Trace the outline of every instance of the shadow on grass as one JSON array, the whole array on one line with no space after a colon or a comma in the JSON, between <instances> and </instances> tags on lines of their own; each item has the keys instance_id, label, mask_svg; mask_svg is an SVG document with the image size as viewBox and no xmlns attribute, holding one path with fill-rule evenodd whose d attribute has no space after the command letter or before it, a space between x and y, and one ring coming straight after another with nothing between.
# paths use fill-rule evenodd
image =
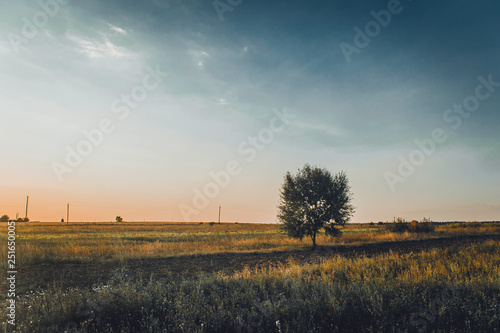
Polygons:
<instances>
[{"instance_id":1,"label":"shadow on grass","mask_svg":"<svg viewBox=\"0 0 500 333\"><path fill-rule=\"evenodd\" d=\"M490 239L500 240L500 233L491 235L465 235L457 237L436 238L432 239L381 242L369 244L353 245L318 246L313 251L312 248L295 250L257 252L230 252L211 254L187 255L153 258L113 260L104 260L100 262L85 262L76 260L68 261L58 261L50 260L46 262L27 265L19 268L19 274L24 277L19 281L18 290L20 294L30 290L43 289L55 283L64 288L89 286L108 281L117 270L124 268L134 276L148 278L152 276L156 279L167 279L173 275L190 277L219 272L229 274L240 271L247 268L251 269L285 264L291 260L296 262L313 263L338 255L351 258L363 256L372 256L380 254L395 252L402 254L413 252L414 253L435 248L443 248L458 244L462 244Z\"/></svg>"}]
</instances>

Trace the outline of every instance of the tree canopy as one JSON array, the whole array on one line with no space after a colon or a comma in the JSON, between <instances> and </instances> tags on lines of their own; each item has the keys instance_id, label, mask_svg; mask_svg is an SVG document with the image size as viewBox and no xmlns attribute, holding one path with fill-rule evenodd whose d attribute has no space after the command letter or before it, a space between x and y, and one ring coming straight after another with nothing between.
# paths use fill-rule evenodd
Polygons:
<instances>
[{"instance_id":1,"label":"tree canopy","mask_svg":"<svg viewBox=\"0 0 500 333\"><path fill-rule=\"evenodd\" d=\"M316 237L322 231L329 236L339 236L341 232L338 227L344 226L350 220L355 208L351 205L352 195L347 177L344 171L333 174L325 168L313 167L307 164L293 176L289 171L285 176L281 189L278 219L282 225L282 229L291 237L301 239L305 237L310 237L315 248L316 246Z\"/></svg>"}]
</instances>

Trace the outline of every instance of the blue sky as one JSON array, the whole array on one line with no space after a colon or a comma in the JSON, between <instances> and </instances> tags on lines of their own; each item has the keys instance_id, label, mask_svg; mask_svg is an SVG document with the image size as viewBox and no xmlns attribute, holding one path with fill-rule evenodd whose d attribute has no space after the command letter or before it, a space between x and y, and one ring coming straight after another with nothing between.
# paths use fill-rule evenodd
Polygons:
<instances>
[{"instance_id":1,"label":"blue sky","mask_svg":"<svg viewBox=\"0 0 500 333\"><path fill-rule=\"evenodd\" d=\"M473 2L393 1L305 1L220 1L226 9L221 20L212 1L43 1L0 1L0 114L3 132L0 143L5 162L0 165L0 213L23 215L25 195L30 195L32 219L46 221L62 219L67 202L71 202L74 220L110 220L121 214L125 220L172 220L209 221L217 219L218 205L223 206L223 221L275 222L278 193L284 174L310 163L336 171L345 170L350 180L357 210L352 221L366 222L391 219L395 215L417 220L425 216L438 220L498 220L500 216L500 151L498 134L500 87L484 87L483 81L500 82L498 3L491 1ZM68 147L76 151L79 143L87 139L82 132L96 129L104 118L114 126L76 167L67 166ZM371 12L380 13L396 7L389 23L370 33L370 43L346 59L340 46L343 42L355 47L356 27L367 34L366 25L375 20ZM195 206L196 191L216 183L210 173L219 173L233 160L240 168L201 205ZM267 134L270 123L284 110L294 116L252 153L249 138ZM442 118L449 108L474 99L477 85L485 96L471 112L450 114L456 121ZM437 127L447 137L426 155L415 142L429 140ZM410 156L423 158L409 175L399 173L401 158L410 161ZM146 91L146 95L127 104L122 98ZM163 74L156 80L150 73L156 71ZM128 109L126 118L116 107ZM144 90L144 80L153 89Z\"/></svg>"}]
</instances>

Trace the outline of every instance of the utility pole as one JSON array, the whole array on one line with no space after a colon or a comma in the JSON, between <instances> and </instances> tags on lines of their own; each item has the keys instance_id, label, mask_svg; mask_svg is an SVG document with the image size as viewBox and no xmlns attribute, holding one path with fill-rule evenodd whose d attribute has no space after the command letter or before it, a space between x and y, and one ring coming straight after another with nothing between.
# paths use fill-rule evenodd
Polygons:
<instances>
[{"instance_id":1,"label":"utility pole","mask_svg":"<svg viewBox=\"0 0 500 333\"><path fill-rule=\"evenodd\" d=\"M26 206L25 215L25 219L27 219L28 213L29 195L28 197L27 195Z\"/></svg>"},{"instance_id":2,"label":"utility pole","mask_svg":"<svg viewBox=\"0 0 500 333\"><path fill-rule=\"evenodd\" d=\"M70 206L68 202L67 207L67 226L69 223L69 214Z\"/></svg>"},{"instance_id":3,"label":"utility pole","mask_svg":"<svg viewBox=\"0 0 500 333\"><path fill-rule=\"evenodd\" d=\"M220 225L221 217L221 206L219 206L219 215L218 222Z\"/></svg>"}]
</instances>

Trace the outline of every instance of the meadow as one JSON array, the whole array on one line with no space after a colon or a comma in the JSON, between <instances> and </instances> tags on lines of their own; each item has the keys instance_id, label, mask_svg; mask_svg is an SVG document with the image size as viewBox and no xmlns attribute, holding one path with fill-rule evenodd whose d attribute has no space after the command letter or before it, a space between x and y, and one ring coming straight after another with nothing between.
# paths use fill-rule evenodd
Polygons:
<instances>
[{"instance_id":1,"label":"meadow","mask_svg":"<svg viewBox=\"0 0 500 333\"><path fill-rule=\"evenodd\" d=\"M289 238L280 231L277 225L272 224L200 223L72 223L68 225L63 223L17 223L17 244L20 249L17 255L18 264L32 264L58 261L97 261L136 258L150 258L170 256L211 254L228 252L281 251L311 248L308 239L302 241ZM446 237L469 234L486 234L499 232L500 224L496 223L481 224L475 223L439 224L433 234L424 234L386 232L386 225L374 224L348 224L343 230L343 234L341 238L318 237L318 245L347 245ZM6 261L6 248L2 247L0 251L2 262ZM6 231L0 237L5 238Z\"/></svg>"},{"instance_id":2,"label":"meadow","mask_svg":"<svg viewBox=\"0 0 500 333\"><path fill-rule=\"evenodd\" d=\"M338 238L319 237L318 242L321 246L313 252L309 239L302 241L289 239L274 224L144 223L81 223L68 225L60 223L17 223L18 304L17 332L403 332L497 332L500 325L500 223L471 223L437 224L435 230L428 233L392 232L384 224L349 224ZM1 248L2 262L6 268L6 246ZM9 327L2 321L2 332L10 332ZM5 307L0 312L5 319Z\"/></svg>"}]
</instances>

